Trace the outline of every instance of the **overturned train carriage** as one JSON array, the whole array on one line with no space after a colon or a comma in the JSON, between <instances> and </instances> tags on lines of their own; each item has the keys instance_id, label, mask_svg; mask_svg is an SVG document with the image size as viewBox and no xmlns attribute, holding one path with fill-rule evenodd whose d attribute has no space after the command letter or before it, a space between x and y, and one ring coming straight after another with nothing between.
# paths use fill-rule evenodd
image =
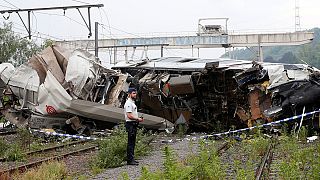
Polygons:
<instances>
[{"instance_id":1,"label":"overturned train carriage","mask_svg":"<svg viewBox=\"0 0 320 180\"><path fill-rule=\"evenodd\" d=\"M168 57L149 60L121 62L117 64L113 69L121 70L122 73L128 73L131 77L128 82L139 90L139 100L138 105L142 112L165 118L176 124L187 124L189 128L195 131L220 131L232 128L250 127L258 123L263 123L298 114L301 114L304 107L306 112L314 110L319 108L320 82L318 69L299 64L294 65L271 63L260 63L249 61L225 59L208 59Z\"/></svg>"}]
</instances>

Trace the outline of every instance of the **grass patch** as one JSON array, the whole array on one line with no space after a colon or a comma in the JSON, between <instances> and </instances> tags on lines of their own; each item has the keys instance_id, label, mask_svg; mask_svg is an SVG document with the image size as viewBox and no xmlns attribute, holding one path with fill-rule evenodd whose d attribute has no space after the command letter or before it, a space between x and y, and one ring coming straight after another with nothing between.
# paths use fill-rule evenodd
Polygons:
<instances>
[{"instance_id":1,"label":"grass patch","mask_svg":"<svg viewBox=\"0 0 320 180\"><path fill-rule=\"evenodd\" d=\"M3 138L0 138L0 157L4 156L5 153L9 147L9 145L5 142Z\"/></svg>"},{"instance_id":2,"label":"grass patch","mask_svg":"<svg viewBox=\"0 0 320 180\"><path fill-rule=\"evenodd\" d=\"M62 180L67 179L71 179L71 178L67 176L67 169L65 164L61 162L54 161L52 162L44 163L37 169L33 169L27 172L23 175L15 177L14 179L25 180L45 180L43 179L50 180L55 180L60 179Z\"/></svg>"},{"instance_id":3,"label":"grass patch","mask_svg":"<svg viewBox=\"0 0 320 180\"><path fill-rule=\"evenodd\" d=\"M279 147L281 154L281 161L278 166L279 172L281 179L320 179L320 161L319 163L320 155L320 143L314 144L303 144L299 142L295 137L286 137L281 140Z\"/></svg>"},{"instance_id":4,"label":"grass patch","mask_svg":"<svg viewBox=\"0 0 320 180\"><path fill-rule=\"evenodd\" d=\"M7 150L6 151L4 156L6 157L8 161L23 161L25 158L25 156L19 145L15 143L16 144L11 144Z\"/></svg>"},{"instance_id":5,"label":"grass patch","mask_svg":"<svg viewBox=\"0 0 320 180\"><path fill-rule=\"evenodd\" d=\"M7 122L4 116L0 116L0 123L6 123Z\"/></svg>"},{"instance_id":6,"label":"grass patch","mask_svg":"<svg viewBox=\"0 0 320 180\"><path fill-rule=\"evenodd\" d=\"M167 145L164 149L164 153L165 159L164 164L164 170L162 171L159 170L155 172L150 172L146 167L142 167L142 175L139 179L144 180L150 179L152 180L165 179L169 179L173 180L178 179L197 179L202 180L209 179L225 179L226 176L225 171L226 171L225 167L222 163L220 158L217 153L217 149L212 141L200 141L200 152L198 155L190 154L187 160L183 161L177 160L176 155Z\"/></svg>"}]
</instances>

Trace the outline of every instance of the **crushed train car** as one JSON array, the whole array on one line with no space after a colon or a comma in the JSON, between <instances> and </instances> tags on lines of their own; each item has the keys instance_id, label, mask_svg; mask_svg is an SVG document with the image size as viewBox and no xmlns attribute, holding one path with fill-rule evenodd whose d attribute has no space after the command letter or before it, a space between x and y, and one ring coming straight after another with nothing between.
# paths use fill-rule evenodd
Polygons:
<instances>
[{"instance_id":1,"label":"crushed train car","mask_svg":"<svg viewBox=\"0 0 320 180\"><path fill-rule=\"evenodd\" d=\"M85 129L92 128L96 128L100 129L112 126L124 120L122 105L126 99L126 92L130 84L127 81L128 75L103 67L98 60L91 54L86 51L80 50L69 51L57 46L52 46L43 50L42 52L31 57L28 62L16 68L11 63L4 63L0 64L1 79L0 83L2 90L1 113L11 122L19 126L23 126L27 125L32 128L62 128L62 126L68 126L76 133L83 133ZM163 129L174 125L163 118L147 114L143 114L144 119L143 126L152 129Z\"/></svg>"},{"instance_id":2,"label":"crushed train car","mask_svg":"<svg viewBox=\"0 0 320 180\"><path fill-rule=\"evenodd\" d=\"M138 61L118 62L113 68L131 76L130 83L138 89L138 94L139 100L138 105L143 112L167 119L176 124L185 123L194 131L218 131L227 130L231 128L249 127L257 123L261 123L273 121L281 118L303 113L301 112L304 106L308 112L320 108L320 78L318 69L302 64L294 64L264 63L240 60L224 59L210 59L190 58L164 57L150 60L149 59Z\"/></svg>"}]
</instances>

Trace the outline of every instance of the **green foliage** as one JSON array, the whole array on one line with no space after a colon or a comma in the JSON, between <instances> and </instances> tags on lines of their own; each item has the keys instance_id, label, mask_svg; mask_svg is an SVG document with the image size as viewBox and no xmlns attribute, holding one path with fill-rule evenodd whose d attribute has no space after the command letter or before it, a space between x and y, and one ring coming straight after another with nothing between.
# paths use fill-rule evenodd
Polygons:
<instances>
[{"instance_id":1,"label":"green foliage","mask_svg":"<svg viewBox=\"0 0 320 180\"><path fill-rule=\"evenodd\" d=\"M121 179L124 180L130 180L129 176L127 172L122 172L121 175Z\"/></svg>"},{"instance_id":2,"label":"green foliage","mask_svg":"<svg viewBox=\"0 0 320 180\"><path fill-rule=\"evenodd\" d=\"M0 123L5 123L6 121L6 120L4 116L1 116L0 119Z\"/></svg>"},{"instance_id":3,"label":"green foliage","mask_svg":"<svg viewBox=\"0 0 320 180\"><path fill-rule=\"evenodd\" d=\"M306 139L308 135L308 131L307 127L303 126L302 126L299 132L298 136L299 140L307 141L306 140Z\"/></svg>"},{"instance_id":4,"label":"green foliage","mask_svg":"<svg viewBox=\"0 0 320 180\"><path fill-rule=\"evenodd\" d=\"M162 172L159 170L158 170L155 172L150 172L147 168L143 166L142 169L141 177L138 179L143 180L164 180L165 178L166 177L162 174L164 173Z\"/></svg>"},{"instance_id":5,"label":"green foliage","mask_svg":"<svg viewBox=\"0 0 320 180\"><path fill-rule=\"evenodd\" d=\"M84 175L81 175L76 178L75 179L81 180L85 180L89 179L89 177Z\"/></svg>"},{"instance_id":6,"label":"green foliage","mask_svg":"<svg viewBox=\"0 0 320 180\"><path fill-rule=\"evenodd\" d=\"M236 145L234 150L236 150L239 155L236 155L234 158L233 165L235 173L234 176L238 179L254 179L255 173L255 167L254 163L258 163L259 162L266 151L270 140L263 137L260 130L256 132L259 134L254 136L256 137L253 139L246 140L242 141L241 146L243 148L239 149Z\"/></svg>"},{"instance_id":7,"label":"green foliage","mask_svg":"<svg viewBox=\"0 0 320 180\"><path fill-rule=\"evenodd\" d=\"M288 137L281 140L279 147L281 154L281 161L278 166L279 172L281 179L320 179L320 161L319 163L320 155L320 144L312 145L307 146L298 142L295 138L290 138ZM303 148L300 147L303 146Z\"/></svg>"},{"instance_id":8,"label":"green foliage","mask_svg":"<svg viewBox=\"0 0 320 180\"><path fill-rule=\"evenodd\" d=\"M55 41L50 39L46 39L48 40L45 40L42 46L41 45L42 49L44 49L50 46L54 45Z\"/></svg>"},{"instance_id":9,"label":"green foliage","mask_svg":"<svg viewBox=\"0 0 320 180\"><path fill-rule=\"evenodd\" d=\"M23 149L26 150L26 148L28 148L31 143L31 142L33 138L32 134L28 131L28 129L23 128L19 128L17 131L17 136L18 142Z\"/></svg>"},{"instance_id":10,"label":"green foliage","mask_svg":"<svg viewBox=\"0 0 320 180\"><path fill-rule=\"evenodd\" d=\"M2 139L0 139L0 156L6 157L8 161L20 161L24 160L25 156L22 148L21 147L22 143L23 145L21 138L24 139L27 135L29 132L25 130L21 129L19 130L18 131L17 136L19 140L12 144L8 144Z\"/></svg>"},{"instance_id":11,"label":"green foliage","mask_svg":"<svg viewBox=\"0 0 320 180\"><path fill-rule=\"evenodd\" d=\"M100 164L95 164L93 163L99 160L95 158L94 159L91 163L91 167L90 165L91 169L91 170L94 176L95 175L99 174L104 170L98 166Z\"/></svg>"},{"instance_id":12,"label":"green foliage","mask_svg":"<svg viewBox=\"0 0 320 180\"><path fill-rule=\"evenodd\" d=\"M184 124L178 124L178 126L177 133L178 137L182 138L185 134L186 130L186 125Z\"/></svg>"},{"instance_id":13,"label":"green foliage","mask_svg":"<svg viewBox=\"0 0 320 180\"><path fill-rule=\"evenodd\" d=\"M265 153L269 144L270 140L266 139L262 137L258 137L258 138L253 139L250 144L248 144L249 149L251 149L251 154L255 155L252 157L257 157L257 155L259 156L263 156Z\"/></svg>"},{"instance_id":14,"label":"green foliage","mask_svg":"<svg viewBox=\"0 0 320 180\"><path fill-rule=\"evenodd\" d=\"M30 145L30 150L32 151L39 150L45 148L45 145L36 141L33 141Z\"/></svg>"},{"instance_id":15,"label":"green foliage","mask_svg":"<svg viewBox=\"0 0 320 180\"><path fill-rule=\"evenodd\" d=\"M150 180L148 179L155 180L166 179L170 180L183 179L191 179L191 175L192 167L188 166L186 166L182 163L177 160L176 157L177 157L175 153L167 146L166 146L163 151L164 151L165 160L164 161L164 171L161 171L151 172L145 167L142 168L142 176L139 178L142 180Z\"/></svg>"},{"instance_id":16,"label":"green foliage","mask_svg":"<svg viewBox=\"0 0 320 180\"><path fill-rule=\"evenodd\" d=\"M164 149L165 158L164 165L164 175L165 179L169 179L173 180L178 179L189 179L188 176L191 172L191 168L187 166L184 166L183 168L183 164L176 159L177 156L176 155L167 145Z\"/></svg>"},{"instance_id":17,"label":"green foliage","mask_svg":"<svg viewBox=\"0 0 320 180\"><path fill-rule=\"evenodd\" d=\"M0 62L11 62L15 66L22 64L36 52L40 51L40 48L36 43L25 38L21 38L20 36L15 34L12 30L12 23L8 23L8 24L5 23L1 29L0 27Z\"/></svg>"},{"instance_id":18,"label":"green foliage","mask_svg":"<svg viewBox=\"0 0 320 180\"><path fill-rule=\"evenodd\" d=\"M94 159L91 164L92 168L94 169L115 167L120 166L123 161L126 161L127 139L127 134L125 128L123 124L121 124L118 129L116 129L111 137L107 139L99 141L99 150L98 154ZM152 137L148 135L143 133L143 130L138 130L137 135L137 139L135 151L135 155L136 157L143 156L147 155L151 150L151 147L149 146L149 142Z\"/></svg>"},{"instance_id":19,"label":"green foliage","mask_svg":"<svg viewBox=\"0 0 320 180\"><path fill-rule=\"evenodd\" d=\"M225 175L225 170L220 158L217 153L217 150L213 141L200 141L200 151L198 156L196 156L189 161L192 168L193 166L191 179L224 179Z\"/></svg>"},{"instance_id":20,"label":"green foliage","mask_svg":"<svg viewBox=\"0 0 320 180\"><path fill-rule=\"evenodd\" d=\"M18 144L11 144L8 149L7 149L5 153L5 157L6 157L8 161L21 161L25 159L25 156L20 147Z\"/></svg>"},{"instance_id":21,"label":"green foliage","mask_svg":"<svg viewBox=\"0 0 320 180\"><path fill-rule=\"evenodd\" d=\"M234 161L234 165L236 176L235 174L237 180L238 179L254 179L255 171L254 173L252 161L247 161L242 165L241 161L240 160L236 160Z\"/></svg>"},{"instance_id":22,"label":"green foliage","mask_svg":"<svg viewBox=\"0 0 320 180\"><path fill-rule=\"evenodd\" d=\"M225 167L222 163L215 147L213 142L209 142L201 141L200 144L200 151L198 155L191 154L186 161L180 161L175 158L177 157L175 154L169 147L165 147L164 150L165 159L164 162L164 170L162 171L151 172L145 167L142 168L142 176L139 178L143 180L150 179L156 180L165 179L175 180L178 179L197 179L201 180L208 179L225 179L226 174L225 173Z\"/></svg>"}]
</instances>

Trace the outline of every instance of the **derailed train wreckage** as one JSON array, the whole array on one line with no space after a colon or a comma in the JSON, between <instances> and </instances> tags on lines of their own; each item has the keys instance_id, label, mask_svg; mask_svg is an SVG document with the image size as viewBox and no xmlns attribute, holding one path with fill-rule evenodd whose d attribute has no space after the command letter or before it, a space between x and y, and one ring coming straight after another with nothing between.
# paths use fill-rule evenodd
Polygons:
<instances>
[{"instance_id":1,"label":"derailed train wreckage","mask_svg":"<svg viewBox=\"0 0 320 180\"><path fill-rule=\"evenodd\" d=\"M129 83L126 82L128 75L120 73L116 71L104 68L92 54L82 50L68 51L56 46L52 46L47 48L40 53L35 55L29 59L27 63L15 68L9 63L0 64L0 71L3 91L1 112L7 120L19 126L28 126L32 128L54 128L58 129L65 128L74 133L89 133L87 130L94 128L109 128L124 120L123 110L121 106L125 100ZM172 123L162 118L146 114L142 114L145 120L142 124L147 128L154 129L163 129L167 127L171 127Z\"/></svg>"},{"instance_id":2,"label":"derailed train wreckage","mask_svg":"<svg viewBox=\"0 0 320 180\"><path fill-rule=\"evenodd\" d=\"M253 125L258 122L262 123L301 113L304 106L308 112L319 108L320 84L320 75L317 69L304 65L296 65L269 63L258 63L250 61L223 59L175 58L168 57L149 60L122 62L115 65L112 70L104 68L94 56L85 51L77 50L71 52L56 46L46 48L42 53L35 55L26 63L17 68L8 63L1 64L0 69L3 86L2 105L1 113L11 122L18 125L28 125L35 128L50 127L59 128L63 125L72 127L75 133L83 133L88 127L101 129L119 123L123 118L123 111L122 107L126 99L126 92L129 86L138 88L138 100L137 105L145 120L142 125L150 129L163 129L171 127L177 124L187 124L190 130L201 131L223 131L233 126L239 128Z\"/></svg>"},{"instance_id":3,"label":"derailed train wreckage","mask_svg":"<svg viewBox=\"0 0 320 180\"><path fill-rule=\"evenodd\" d=\"M112 69L117 69L132 76L132 85L139 89L139 106L143 112L162 117L176 124L183 123L189 125L189 128L195 131L218 131L229 130L231 127L236 128L251 126L257 123L265 123L294 115L301 114L304 107L306 112L319 109L320 83L320 75L318 70L309 66L300 64L259 63L250 61L225 59L209 59L168 57L136 62L120 62Z\"/></svg>"}]
</instances>

